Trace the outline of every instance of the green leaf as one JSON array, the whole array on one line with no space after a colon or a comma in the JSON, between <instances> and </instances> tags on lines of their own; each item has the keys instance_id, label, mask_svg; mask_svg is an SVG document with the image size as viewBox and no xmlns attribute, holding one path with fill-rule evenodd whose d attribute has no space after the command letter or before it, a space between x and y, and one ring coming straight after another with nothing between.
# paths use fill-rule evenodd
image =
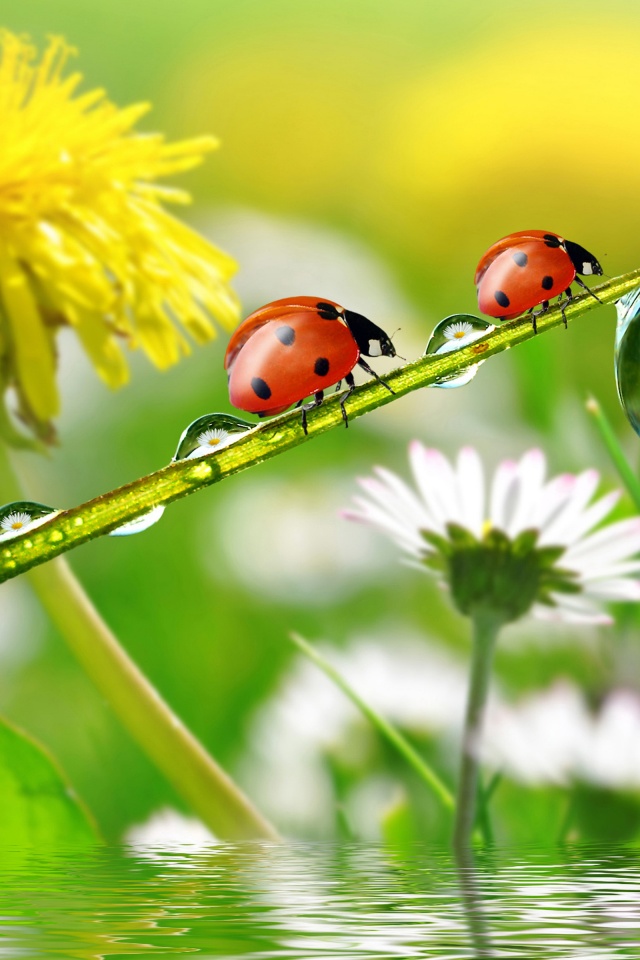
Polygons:
<instances>
[{"instance_id":1,"label":"green leaf","mask_svg":"<svg viewBox=\"0 0 640 960\"><path fill-rule=\"evenodd\" d=\"M0 847L90 845L100 841L95 827L55 762L42 746L4 721L0 719Z\"/></svg>"}]
</instances>

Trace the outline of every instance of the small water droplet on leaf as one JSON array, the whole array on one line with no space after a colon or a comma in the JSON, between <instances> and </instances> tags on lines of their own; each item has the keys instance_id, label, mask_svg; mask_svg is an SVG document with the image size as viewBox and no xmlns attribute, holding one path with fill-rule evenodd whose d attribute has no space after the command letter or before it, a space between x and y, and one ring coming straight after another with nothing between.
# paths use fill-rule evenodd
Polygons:
<instances>
[{"instance_id":1,"label":"small water droplet on leaf","mask_svg":"<svg viewBox=\"0 0 640 960\"><path fill-rule=\"evenodd\" d=\"M135 519L118 527L109 533L109 536L130 536L145 531L155 524L162 516L165 510L165 505L158 505Z\"/></svg>"},{"instance_id":2,"label":"small water droplet on leaf","mask_svg":"<svg viewBox=\"0 0 640 960\"><path fill-rule=\"evenodd\" d=\"M635 432L640 435L640 287L624 296L615 304L618 316L614 352L615 375L619 398L626 415Z\"/></svg>"},{"instance_id":3,"label":"small water droplet on leaf","mask_svg":"<svg viewBox=\"0 0 640 960\"><path fill-rule=\"evenodd\" d=\"M439 355L465 348L495 329L495 325L475 316L466 314L455 314L445 318L436 325L428 342L425 351L425 355ZM440 379L430 386L445 388L454 388L467 385L475 376L483 360L465 369L460 375Z\"/></svg>"},{"instance_id":4,"label":"small water droplet on leaf","mask_svg":"<svg viewBox=\"0 0 640 960\"><path fill-rule=\"evenodd\" d=\"M215 452L233 442L256 425L232 415L219 413L211 413L194 420L181 435L173 461L198 458Z\"/></svg>"}]
</instances>

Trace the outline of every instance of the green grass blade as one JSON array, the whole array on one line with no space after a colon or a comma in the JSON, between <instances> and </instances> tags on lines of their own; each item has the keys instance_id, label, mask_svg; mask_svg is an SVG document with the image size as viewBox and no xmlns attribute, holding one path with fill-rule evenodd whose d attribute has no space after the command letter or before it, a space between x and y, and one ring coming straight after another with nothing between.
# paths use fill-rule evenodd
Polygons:
<instances>
[{"instance_id":1,"label":"green grass blade","mask_svg":"<svg viewBox=\"0 0 640 960\"><path fill-rule=\"evenodd\" d=\"M294 632L290 637L298 649L317 665L345 694L362 714L366 717L377 730L396 750L400 754L448 811L454 809L453 794L438 776L398 730L365 702L359 696L335 668L310 644Z\"/></svg>"}]
</instances>

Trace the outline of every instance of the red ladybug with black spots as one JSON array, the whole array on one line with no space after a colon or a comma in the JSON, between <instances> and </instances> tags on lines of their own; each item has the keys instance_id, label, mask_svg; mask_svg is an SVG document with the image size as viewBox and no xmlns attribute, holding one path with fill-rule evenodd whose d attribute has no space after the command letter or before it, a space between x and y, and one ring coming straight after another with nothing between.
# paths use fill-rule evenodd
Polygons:
<instances>
[{"instance_id":1,"label":"red ladybug with black spots","mask_svg":"<svg viewBox=\"0 0 640 960\"><path fill-rule=\"evenodd\" d=\"M564 310L572 298L571 284L575 282L596 297L577 275L602 275L603 271L597 259L583 247L549 231L529 230L510 234L492 245L481 258L475 277L479 308L485 314L503 320L513 319L528 310L532 312L533 326L536 331L536 317L548 309L551 298L565 294L567 298L563 306L564 320ZM534 309L538 304L543 308L536 314Z\"/></svg>"},{"instance_id":2,"label":"red ladybug with black spots","mask_svg":"<svg viewBox=\"0 0 640 960\"><path fill-rule=\"evenodd\" d=\"M340 402L344 423L348 425L345 403L355 386L352 371L357 364L394 393L365 361L364 356L397 356L389 335L364 316L346 309L332 301L314 297L290 297L268 303L253 313L240 324L230 340L223 365L227 371L230 401L236 408L263 416L275 415L313 395L314 401L302 407L302 428L307 432L307 411L322 403L325 389L334 385L338 390L343 379L348 386Z\"/></svg>"}]
</instances>

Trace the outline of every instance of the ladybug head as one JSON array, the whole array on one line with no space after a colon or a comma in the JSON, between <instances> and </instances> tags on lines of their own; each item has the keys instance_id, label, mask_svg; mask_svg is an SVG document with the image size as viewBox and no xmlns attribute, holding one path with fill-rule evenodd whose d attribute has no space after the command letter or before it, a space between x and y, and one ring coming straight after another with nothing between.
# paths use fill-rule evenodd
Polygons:
<instances>
[{"instance_id":1,"label":"ladybug head","mask_svg":"<svg viewBox=\"0 0 640 960\"><path fill-rule=\"evenodd\" d=\"M379 327L362 315L345 309L344 318L361 354L372 357L379 356L396 357L396 350L389 336Z\"/></svg>"},{"instance_id":2,"label":"ladybug head","mask_svg":"<svg viewBox=\"0 0 640 960\"><path fill-rule=\"evenodd\" d=\"M564 244L566 251L570 258L577 273L584 276L593 275L602 275L603 271L602 267L597 259L583 247L573 242L566 240Z\"/></svg>"}]
</instances>

